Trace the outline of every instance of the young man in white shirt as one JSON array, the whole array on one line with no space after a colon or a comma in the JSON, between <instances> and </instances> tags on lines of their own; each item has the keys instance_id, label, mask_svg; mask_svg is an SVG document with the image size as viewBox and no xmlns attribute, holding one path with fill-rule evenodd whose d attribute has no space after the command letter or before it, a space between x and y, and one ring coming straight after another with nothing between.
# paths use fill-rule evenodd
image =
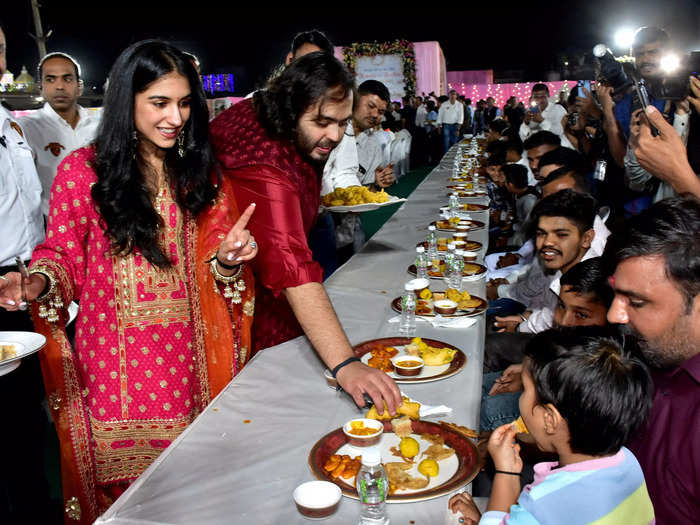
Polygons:
<instances>
[{"instance_id":1,"label":"young man in white shirt","mask_svg":"<svg viewBox=\"0 0 700 525\"><path fill-rule=\"evenodd\" d=\"M525 113L524 119L519 131L520 138L524 142L533 134L539 131L550 131L560 137L562 146L571 147L570 143L566 137L561 123L566 111L560 104L549 104L549 89L545 84L539 83L532 86L531 105Z\"/></svg>"},{"instance_id":2,"label":"young man in white shirt","mask_svg":"<svg viewBox=\"0 0 700 525\"><path fill-rule=\"evenodd\" d=\"M454 89L449 92L449 100L441 104L438 112L437 127L442 132L444 151L445 152L458 141L458 130L461 126L464 120L464 107L457 99L457 93Z\"/></svg>"},{"instance_id":3,"label":"young man in white shirt","mask_svg":"<svg viewBox=\"0 0 700 525\"><path fill-rule=\"evenodd\" d=\"M45 217L49 212L49 195L58 165L71 152L92 142L96 134L100 121L99 114L93 113L78 105L77 101L82 92L82 82L80 78L80 66L73 58L61 52L47 54L39 64L38 71L41 84L41 95L47 101L41 109L20 119L22 126L25 131L27 140L34 151L36 166L42 186L42 211Z\"/></svg>"}]
</instances>

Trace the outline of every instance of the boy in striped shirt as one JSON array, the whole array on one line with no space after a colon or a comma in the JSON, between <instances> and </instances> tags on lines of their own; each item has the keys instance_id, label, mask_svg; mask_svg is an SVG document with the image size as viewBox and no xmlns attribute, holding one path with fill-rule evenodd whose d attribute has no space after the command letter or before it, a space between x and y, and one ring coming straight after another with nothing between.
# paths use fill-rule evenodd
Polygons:
<instances>
[{"instance_id":1,"label":"boy in striped shirt","mask_svg":"<svg viewBox=\"0 0 700 525\"><path fill-rule=\"evenodd\" d=\"M651 405L652 383L646 367L612 338L600 336L599 329L577 328L541 332L527 346L522 376L524 389L520 399L520 414L539 449L558 454L559 461L535 464L534 481L521 491L519 474L523 466L515 440L516 430L513 424L504 425L493 431L487 447L497 469L486 513L482 517L468 494L458 494L449 501L452 512L461 512L464 523L486 525L606 524L645 525L655 523L653 507L648 495L642 471L634 455L623 445L644 420Z\"/></svg>"}]
</instances>

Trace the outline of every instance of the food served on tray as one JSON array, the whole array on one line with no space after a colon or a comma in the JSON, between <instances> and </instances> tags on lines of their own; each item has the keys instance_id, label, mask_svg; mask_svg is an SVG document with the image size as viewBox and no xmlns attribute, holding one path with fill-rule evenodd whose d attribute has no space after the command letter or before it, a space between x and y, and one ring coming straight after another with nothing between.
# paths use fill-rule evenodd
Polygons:
<instances>
[{"instance_id":1,"label":"food served on tray","mask_svg":"<svg viewBox=\"0 0 700 525\"><path fill-rule=\"evenodd\" d=\"M16 346L13 344L0 344L0 361L2 361L13 358L17 356Z\"/></svg>"},{"instance_id":2,"label":"food served on tray","mask_svg":"<svg viewBox=\"0 0 700 525\"><path fill-rule=\"evenodd\" d=\"M454 358L457 352L457 349L432 347L423 342L420 336L412 339L411 343L405 347L406 353L410 355L416 355L421 357L427 366L438 366L450 363Z\"/></svg>"},{"instance_id":3,"label":"food served on tray","mask_svg":"<svg viewBox=\"0 0 700 525\"><path fill-rule=\"evenodd\" d=\"M465 262L463 269L462 274L465 277L482 274L486 272L486 267L477 263ZM445 267L445 262L440 262L437 268L431 266L428 270L428 275L432 277L444 277ZM410 265L408 272L415 274L415 265Z\"/></svg>"},{"instance_id":4,"label":"food served on tray","mask_svg":"<svg viewBox=\"0 0 700 525\"><path fill-rule=\"evenodd\" d=\"M438 230L457 231L458 229L474 230L479 229L484 227L484 223L480 221L457 218L451 218L449 219L443 219L437 220L434 224Z\"/></svg>"},{"instance_id":5,"label":"food served on tray","mask_svg":"<svg viewBox=\"0 0 700 525\"><path fill-rule=\"evenodd\" d=\"M346 431L349 433L358 436L363 436L372 435L377 433L378 429L373 427L365 426L363 421L350 421L350 428Z\"/></svg>"},{"instance_id":6,"label":"food served on tray","mask_svg":"<svg viewBox=\"0 0 700 525\"><path fill-rule=\"evenodd\" d=\"M379 369L385 372L392 372L395 368L390 360L400 352L396 348L390 347L379 346L374 348L370 352L371 356L368 362L368 366Z\"/></svg>"},{"instance_id":7,"label":"food served on tray","mask_svg":"<svg viewBox=\"0 0 700 525\"><path fill-rule=\"evenodd\" d=\"M336 478L350 479L356 476L361 466L361 455L353 458L348 455L343 455L333 454L323 466L326 471L330 473L331 477Z\"/></svg>"},{"instance_id":8,"label":"food served on tray","mask_svg":"<svg viewBox=\"0 0 700 525\"><path fill-rule=\"evenodd\" d=\"M454 316L475 315L482 312L486 305L486 300L475 296L471 296L467 291L460 292L454 289L450 288L443 292L437 291L433 292L429 288L421 291L418 297L416 307L416 315L429 316L433 316L439 313L442 315ZM400 298L395 298L392 303L392 307L397 311L401 312L400 302ZM454 312L451 308L444 309L446 305L454 308ZM451 303L444 303L448 301Z\"/></svg>"},{"instance_id":9,"label":"food served on tray","mask_svg":"<svg viewBox=\"0 0 700 525\"><path fill-rule=\"evenodd\" d=\"M383 414L379 414L375 405L370 408L365 416L368 419L374 419L382 421L385 420L390 420L397 415L403 415L415 420L419 419L420 403L411 401L408 397L402 395L402 404L397 408L396 413L392 416L389 412L385 402L384 406L384 410Z\"/></svg>"},{"instance_id":10,"label":"food served on tray","mask_svg":"<svg viewBox=\"0 0 700 525\"><path fill-rule=\"evenodd\" d=\"M370 203L383 203L389 201L389 195L383 189L378 192L373 192L364 186L351 186L344 188L337 188L332 192L322 197L322 204L329 207L334 206L349 206Z\"/></svg>"},{"instance_id":11,"label":"food served on tray","mask_svg":"<svg viewBox=\"0 0 700 525\"><path fill-rule=\"evenodd\" d=\"M449 243L459 240L460 239L448 237L438 237L437 242L437 251L447 251ZM482 248L482 244L476 241L467 240L462 248L463 250L468 251L477 251Z\"/></svg>"},{"instance_id":12,"label":"food served on tray","mask_svg":"<svg viewBox=\"0 0 700 525\"><path fill-rule=\"evenodd\" d=\"M515 427L518 433L529 433L529 432L522 418L522 416L520 416L512 423Z\"/></svg>"}]
</instances>

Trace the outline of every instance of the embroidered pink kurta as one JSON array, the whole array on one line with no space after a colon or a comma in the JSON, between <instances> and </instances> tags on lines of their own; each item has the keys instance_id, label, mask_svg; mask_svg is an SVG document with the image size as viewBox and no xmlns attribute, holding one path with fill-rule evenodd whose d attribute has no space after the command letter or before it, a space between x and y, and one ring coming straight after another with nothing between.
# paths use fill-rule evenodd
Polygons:
<instances>
[{"instance_id":1,"label":"embroidered pink kurta","mask_svg":"<svg viewBox=\"0 0 700 525\"><path fill-rule=\"evenodd\" d=\"M59 279L65 290L64 301L77 300L80 306L76 327L74 354L94 445L97 484L104 484L135 478L194 419L201 409L200 381L206 379L198 373L199 366L193 344L191 308L186 288L186 257L187 232L185 219L167 187L160 190L155 206L164 223L160 238L161 245L173 260L173 267L163 270L153 266L137 250L126 256L112 255L110 241L100 226L100 218L91 198L91 187L97 178L92 166L93 150L86 148L73 153L60 166L51 194L52 208L46 241L35 249L33 269L39 269L53 261L64 267L65 279Z\"/></svg>"}]
</instances>

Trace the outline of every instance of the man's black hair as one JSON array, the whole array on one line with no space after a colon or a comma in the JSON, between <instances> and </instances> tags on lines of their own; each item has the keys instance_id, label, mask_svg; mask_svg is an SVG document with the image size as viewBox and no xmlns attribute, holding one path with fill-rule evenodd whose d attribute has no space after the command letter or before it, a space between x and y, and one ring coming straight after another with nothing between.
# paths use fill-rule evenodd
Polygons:
<instances>
[{"instance_id":1,"label":"man's black hair","mask_svg":"<svg viewBox=\"0 0 700 525\"><path fill-rule=\"evenodd\" d=\"M375 80L367 80L360 84L357 90L359 96L370 95L375 95L387 103L387 105L391 104L390 94L388 89L382 82Z\"/></svg>"},{"instance_id":2,"label":"man's black hair","mask_svg":"<svg viewBox=\"0 0 700 525\"><path fill-rule=\"evenodd\" d=\"M657 203L638 215L631 218L625 223L623 231L611 236L606 244L605 256L614 266L627 259L635 257L662 256L664 260L666 275L685 298L687 312L691 311L694 300L700 293L700 201L692 196L686 195L681 197L666 199Z\"/></svg>"},{"instance_id":3,"label":"man's black hair","mask_svg":"<svg viewBox=\"0 0 700 525\"><path fill-rule=\"evenodd\" d=\"M490 122L488 127L495 132L501 135L505 135L510 126L508 122L501 118L497 118Z\"/></svg>"},{"instance_id":4,"label":"man's black hair","mask_svg":"<svg viewBox=\"0 0 700 525\"><path fill-rule=\"evenodd\" d=\"M299 48L306 44L311 44L317 46L322 51L333 55L334 51L333 45L324 33L316 29L313 29L308 31L304 31L296 34L293 39L291 45L291 50L292 56L295 56Z\"/></svg>"},{"instance_id":5,"label":"man's black hair","mask_svg":"<svg viewBox=\"0 0 700 525\"><path fill-rule=\"evenodd\" d=\"M632 47L634 51L640 46L646 45L655 42L660 42L663 46L668 42L669 36L667 32L661 28L653 26L645 26L638 29L635 33Z\"/></svg>"},{"instance_id":6,"label":"man's black hair","mask_svg":"<svg viewBox=\"0 0 700 525\"><path fill-rule=\"evenodd\" d=\"M563 166L556 169L549 174L545 179L540 182L540 186L543 187L559 179L569 176L574 180L574 189L582 193L589 193L589 185L587 180L582 174L568 166Z\"/></svg>"},{"instance_id":7,"label":"man's black hair","mask_svg":"<svg viewBox=\"0 0 700 525\"><path fill-rule=\"evenodd\" d=\"M596 301L609 308L612 303L614 292L609 283L606 267L602 257L595 257L579 262L561 276L560 283L562 287L566 285L570 286L570 290L577 294L593 294Z\"/></svg>"},{"instance_id":8,"label":"man's black hair","mask_svg":"<svg viewBox=\"0 0 700 525\"><path fill-rule=\"evenodd\" d=\"M583 172L583 158L581 154L570 148L561 146L542 155L538 165L540 170L547 165L555 165L568 167L571 170L579 172Z\"/></svg>"},{"instance_id":9,"label":"man's black hair","mask_svg":"<svg viewBox=\"0 0 700 525\"><path fill-rule=\"evenodd\" d=\"M444 103L449 100L449 97L444 95L441 95L438 99L439 103L443 104Z\"/></svg>"},{"instance_id":10,"label":"man's black hair","mask_svg":"<svg viewBox=\"0 0 700 525\"><path fill-rule=\"evenodd\" d=\"M295 136L299 118L312 106L327 100L340 101L351 95L354 88L354 77L345 66L332 55L324 52L313 52L296 59L277 76L270 81L266 89L257 91L253 97L253 103L262 126L271 138L293 140Z\"/></svg>"},{"instance_id":11,"label":"man's black hair","mask_svg":"<svg viewBox=\"0 0 700 525\"><path fill-rule=\"evenodd\" d=\"M566 421L570 435L570 448L576 453L597 456L615 454L632 437L645 420L652 403L653 384L649 373L643 362L611 336L610 330L597 327L576 327L545 331L536 335L528 344L524 352L526 358L525 365L534 382L538 405L552 404Z\"/></svg>"},{"instance_id":12,"label":"man's black hair","mask_svg":"<svg viewBox=\"0 0 700 525\"><path fill-rule=\"evenodd\" d=\"M471 105L472 102L470 98L465 98L465 104L467 105Z\"/></svg>"},{"instance_id":13,"label":"man's black hair","mask_svg":"<svg viewBox=\"0 0 700 525\"><path fill-rule=\"evenodd\" d=\"M523 147L526 150L532 149L546 144L549 145L560 146L561 140L559 136L549 131L544 130L535 133L532 135L524 142Z\"/></svg>"},{"instance_id":14,"label":"man's black hair","mask_svg":"<svg viewBox=\"0 0 700 525\"><path fill-rule=\"evenodd\" d=\"M511 136L506 143L506 151L515 151L518 156L522 156L523 150L523 144L519 138L516 133L516 136Z\"/></svg>"},{"instance_id":15,"label":"man's black hair","mask_svg":"<svg viewBox=\"0 0 700 525\"><path fill-rule=\"evenodd\" d=\"M532 94L536 91L542 91L542 90L546 91L548 97L550 94L549 89L547 85L543 83L537 83L533 85L532 90Z\"/></svg>"},{"instance_id":16,"label":"man's black hair","mask_svg":"<svg viewBox=\"0 0 700 525\"><path fill-rule=\"evenodd\" d=\"M507 183L511 184L518 189L525 189L528 185L528 171L525 166L518 164L506 164L502 167L502 171L505 177Z\"/></svg>"},{"instance_id":17,"label":"man's black hair","mask_svg":"<svg viewBox=\"0 0 700 525\"><path fill-rule=\"evenodd\" d=\"M531 214L532 220L532 227L536 230L540 217L563 217L569 220L575 224L581 234L592 228L596 213L597 208L596 201L590 194L584 194L570 189L566 189L551 195L539 201L532 210Z\"/></svg>"},{"instance_id":18,"label":"man's black hair","mask_svg":"<svg viewBox=\"0 0 700 525\"><path fill-rule=\"evenodd\" d=\"M485 166L501 166L507 163L506 155L506 150L499 150L489 155L486 161Z\"/></svg>"}]
</instances>

